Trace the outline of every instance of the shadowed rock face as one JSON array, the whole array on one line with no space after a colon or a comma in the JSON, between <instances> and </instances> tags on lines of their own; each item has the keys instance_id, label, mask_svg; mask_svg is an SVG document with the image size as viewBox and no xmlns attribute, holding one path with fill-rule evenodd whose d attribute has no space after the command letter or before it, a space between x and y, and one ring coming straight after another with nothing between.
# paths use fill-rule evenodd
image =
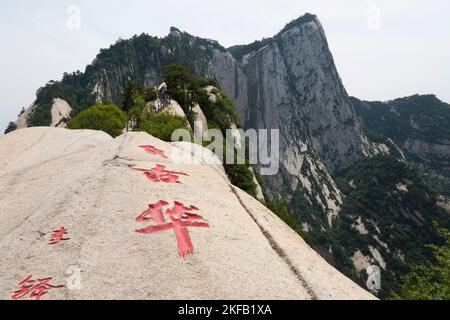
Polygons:
<instances>
[{"instance_id":1,"label":"shadowed rock face","mask_svg":"<svg viewBox=\"0 0 450 320\"><path fill-rule=\"evenodd\" d=\"M40 299L375 299L372 295L359 287L332 267L309 247L299 236L270 211L244 192L231 185L223 174L223 168L186 162L192 155L173 145L161 141L144 133L129 133L113 139L104 133L86 130L73 131L57 128L29 128L16 131L0 138L1 165L0 230L0 299L35 299L36 289L22 295L14 293L21 290L21 283L31 275L33 280L50 278L51 286ZM159 181L153 175L147 175L146 170L163 167L173 173ZM180 202L183 206L184 215L177 216ZM152 210L159 205L163 211Z\"/></svg>"}]
</instances>

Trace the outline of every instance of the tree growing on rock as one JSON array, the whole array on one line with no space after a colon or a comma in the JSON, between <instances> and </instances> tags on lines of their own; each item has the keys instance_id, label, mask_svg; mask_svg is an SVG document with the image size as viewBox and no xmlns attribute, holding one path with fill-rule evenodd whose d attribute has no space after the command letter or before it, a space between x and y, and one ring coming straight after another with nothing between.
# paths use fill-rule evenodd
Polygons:
<instances>
[{"instance_id":1,"label":"tree growing on rock","mask_svg":"<svg viewBox=\"0 0 450 320\"><path fill-rule=\"evenodd\" d=\"M4 133L5 135L11 132L16 130L17 128L16 124L14 122L10 122Z\"/></svg>"},{"instance_id":2,"label":"tree growing on rock","mask_svg":"<svg viewBox=\"0 0 450 320\"><path fill-rule=\"evenodd\" d=\"M118 106L111 104L109 105L95 105L80 113L74 118L73 118L69 124L69 129L83 129L100 130L105 132L114 137L121 135L126 124L127 116L125 112L121 110Z\"/></svg>"},{"instance_id":3,"label":"tree growing on rock","mask_svg":"<svg viewBox=\"0 0 450 320\"><path fill-rule=\"evenodd\" d=\"M126 112L128 112L135 104L135 102L134 97L136 93L137 87L132 81L128 81L122 93L122 110Z\"/></svg>"}]
</instances>

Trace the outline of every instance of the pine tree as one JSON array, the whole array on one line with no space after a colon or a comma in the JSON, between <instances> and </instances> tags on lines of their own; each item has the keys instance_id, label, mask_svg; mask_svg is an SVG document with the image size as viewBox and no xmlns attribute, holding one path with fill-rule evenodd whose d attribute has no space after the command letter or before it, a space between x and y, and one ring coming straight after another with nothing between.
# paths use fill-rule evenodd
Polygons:
<instances>
[{"instance_id":1,"label":"pine tree","mask_svg":"<svg viewBox=\"0 0 450 320\"><path fill-rule=\"evenodd\" d=\"M15 131L17 128L16 124L14 122L10 122L8 125L8 126L4 133L5 135L9 133L10 132Z\"/></svg>"},{"instance_id":2,"label":"pine tree","mask_svg":"<svg viewBox=\"0 0 450 320\"><path fill-rule=\"evenodd\" d=\"M126 112L128 112L135 104L134 100L134 96L136 92L136 86L132 81L128 81L128 82L123 91L122 96L122 109Z\"/></svg>"}]
</instances>

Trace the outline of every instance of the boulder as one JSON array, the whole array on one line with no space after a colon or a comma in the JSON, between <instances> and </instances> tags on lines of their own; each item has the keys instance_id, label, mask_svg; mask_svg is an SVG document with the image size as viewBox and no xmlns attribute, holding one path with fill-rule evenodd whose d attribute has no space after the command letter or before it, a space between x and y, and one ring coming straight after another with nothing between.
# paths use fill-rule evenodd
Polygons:
<instances>
[{"instance_id":1,"label":"boulder","mask_svg":"<svg viewBox=\"0 0 450 320\"><path fill-rule=\"evenodd\" d=\"M273 213L243 191L235 187L212 167L201 163L184 164L172 158L182 150L144 133L127 133L115 139L102 132L86 130L73 131L59 128L28 128L13 132L0 138L1 167L0 196L0 299L252 299L375 299L372 295L341 274L318 255L293 231ZM39 284L47 290L39 291Z\"/></svg>"}]
</instances>

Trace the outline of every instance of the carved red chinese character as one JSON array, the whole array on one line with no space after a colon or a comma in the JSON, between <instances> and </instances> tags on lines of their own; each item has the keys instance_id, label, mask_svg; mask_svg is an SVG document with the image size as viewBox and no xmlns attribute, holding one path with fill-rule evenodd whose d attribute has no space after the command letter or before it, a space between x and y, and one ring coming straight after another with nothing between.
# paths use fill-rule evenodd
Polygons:
<instances>
[{"instance_id":1,"label":"carved red chinese character","mask_svg":"<svg viewBox=\"0 0 450 320\"><path fill-rule=\"evenodd\" d=\"M51 289L63 288L63 285L57 286L50 284L51 278L47 278L35 280L32 279L32 274L23 281L18 284L21 286L21 289L15 292L12 297L12 300L18 300L29 296L29 298L34 298L37 300L39 300Z\"/></svg>"},{"instance_id":2,"label":"carved red chinese character","mask_svg":"<svg viewBox=\"0 0 450 320\"><path fill-rule=\"evenodd\" d=\"M197 214L191 213L194 211L198 211L199 209L193 206L188 207L179 202L174 202L174 208L163 210L164 207L168 205L168 203L164 201L160 201L157 203L149 206L149 210L140 215L136 220L138 222L142 222L152 220L156 224L142 229L136 230L137 233L144 234L152 234L170 230L174 230L175 236L177 240L180 255L184 258L188 255L195 253L188 229L190 227L208 228L209 224L205 221L203 217ZM170 222L166 223L163 214L165 213L169 218Z\"/></svg>"},{"instance_id":3,"label":"carved red chinese character","mask_svg":"<svg viewBox=\"0 0 450 320\"><path fill-rule=\"evenodd\" d=\"M70 238L64 238L68 233L66 228L63 227L58 230L53 231L53 234L51 239L49 242L50 245L52 245L60 243L60 242L70 240Z\"/></svg>"},{"instance_id":4,"label":"carved red chinese character","mask_svg":"<svg viewBox=\"0 0 450 320\"><path fill-rule=\"evenodd\" d=\"M159 182L170 183L180 183L179 181L179 177L180 175L189 176L186 174L181 172L166 170L166 167L162 165L156 165L156 167L152 169L148 170L148 169L135 168L132 170L143 172L148 179L149 181L157 183Z\"/></svg>"},{"instance_id":5,"label":"carved red chinese character","mask_svg":"<svg viewBox=\"0 0 450 320\"><path fill-rule=\"evenodd\" d=\"M149 145L143 145L139 147L142 148L148 153L153 155L157 155L162 157L166 159L168 159L168 158L162 150L156 148L156 147Z\"/></svg>"},{"instance_id":6,"label":"carved red chinese character","mask_svg":"<svg viewBox=\"0 0 450 320\"><path fill-rule=\"evenodd\" d=\"M154 204L150 204L147 210L145 211L138 217L136 219L137 222L145 222L150 220L154 222L152 223L158 224L162 224L166 222L166 220L164 216L163 208L168 205L169 205L169 203L164 201L159 201L158 203Z\"/></svg>"}]
</instances>

